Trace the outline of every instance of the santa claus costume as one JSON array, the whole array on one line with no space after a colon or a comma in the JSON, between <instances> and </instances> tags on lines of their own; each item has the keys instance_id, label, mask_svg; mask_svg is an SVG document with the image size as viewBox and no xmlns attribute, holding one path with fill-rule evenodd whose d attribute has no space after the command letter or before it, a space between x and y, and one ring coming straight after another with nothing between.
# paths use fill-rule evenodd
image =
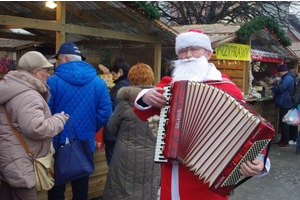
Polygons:
<instances>
[{"instance_id":1,"label":"santa claus costume","mask_svg":"<svg viewBox=\"0 0 300 200\"><path fill-rule=\"evenodd\" d=\"M209 183L204 184L203 180L199 180L189 168L176 161L170 161L162 165L160 200L190 200L194 199L201 200L225 200L229 197L223 197L216 194L209 190ZM174 81L185 80L204 82L210 82L210 84L223 90L239 99L243 100L243 97L239 89L230 79L227 75L220 73L212 63L208 63L203 55L201 58L197 59L192 58L192 59L185 61L179 60L175 62L175 70L173 73L172 77L164 77L156 87L162 88L169 85ZM176 52L178 56L180 49L192 46L198 46L206 49L212 51L209 38L201 32L193 31L190 32L179 34L176 39ZM145 122L151 116L160 114L160 108L149 106L141 105L139 101L148 90L142 90L137 96L135 100L134 110L137 116ZM270 166L270 162L268 158L264 170L257 176L261 176L268 173ZM183 71L176 71L176 62L185 62ZM265 150L257 157L261 160L264 160L265 154ZM189 73L191 70L191 74L181 78L181 74ZM197 71L201 71L201 74L194 73ZM196 60L195 65L191 64ZM191 77L195 74L197 77Z\"/></svg>"}]
</instances>

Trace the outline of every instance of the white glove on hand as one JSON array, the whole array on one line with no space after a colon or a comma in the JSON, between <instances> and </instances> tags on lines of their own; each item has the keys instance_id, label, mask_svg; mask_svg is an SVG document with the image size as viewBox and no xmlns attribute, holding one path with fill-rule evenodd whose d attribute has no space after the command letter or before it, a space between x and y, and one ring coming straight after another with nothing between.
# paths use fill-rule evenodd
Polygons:
<instances>
[{"instance_id":1,"label":"white glove on hand","mask_svg":"<svg viewBox=\"0 0 300 200\"><path fill-rule=\"evenodd\" d=\"M160 119L158 115L153 115L155 116L152 116L147 119L149 124L149 126L152 130L153 135L156 137L157 135L159 123L159 119Z\"/></svg>"}]
</instances>

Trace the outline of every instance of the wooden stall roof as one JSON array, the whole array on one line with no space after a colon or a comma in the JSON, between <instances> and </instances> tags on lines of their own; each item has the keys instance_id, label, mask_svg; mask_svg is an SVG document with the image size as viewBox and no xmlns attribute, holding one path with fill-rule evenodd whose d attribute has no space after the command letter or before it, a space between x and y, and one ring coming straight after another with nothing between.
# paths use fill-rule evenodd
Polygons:
<instances>
[{"instance_id":1,"label":"wooden stall roof","mask_svg":"<svg viewBox=\"0 0 300 200\"><path fill-rule=\"evenodd\" d=\"M292 52L296 52L295 53L299 58L300 56L300 42L293 42L291 46L291 49L294 51Z\"/></svg>"},{"instance_id":2,"label":"wooden stall roof","mask_svg":"<svg viewBox=\"0 0 300 200\"><path fill-rule=\"evenodd\" d=\"M117 46L121 44L123 46L148 45L152 45L156 43L161 43L163 47L173 47L177 32L158 20L151 20L138 9L134 10L126 6L126 4L120 1L67 1L65 8L66 9L65 22L61 24L57 23L57 16L56 9L51 9L45 6L46 1L0 1L0 39L0 49L15 49L32 44L34 45L49 44L55 45L56 31L61 31L61 26L65 26L66 36L66 41L70 41L79 44L103 46ZM22 28L31 33L31 35L12 33L9 28Z\"/></svg>"},{"instance_id":3,"label":"wooden stall roof","mask_svg":"<svg viewBox=\"0 0 300 200\"><path fill-rule=\"evenodd\" d=\"M207 25L191 25L177 26L173 26L172 28L180 33L188 31L190 29L195 29L203 31L205 34L209 35L210 39L211 39L212 47L214 48L218 46L231 41L236 38L236 34L234 33L242 26L240 25L215 24L211 24ZM293 56L289 54L287 50L282 47L272 36L264 30L260 30L262 31L259 31L251 37L251 48L253 49L267 52L280 54L287 58L294 58Z\"/></svg>"}]
</instances>

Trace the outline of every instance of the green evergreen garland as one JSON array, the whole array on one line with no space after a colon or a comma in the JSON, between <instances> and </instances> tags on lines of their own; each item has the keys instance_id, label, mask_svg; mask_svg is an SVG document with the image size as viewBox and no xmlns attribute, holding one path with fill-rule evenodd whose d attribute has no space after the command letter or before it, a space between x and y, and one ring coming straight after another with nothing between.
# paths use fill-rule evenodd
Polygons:
<instances>
[{"instance_id":1,"label":"green evergreen garland","mask_svg":"<svg viewBox=\"0 0 300 200\"><path fill-rule=\"evenodd\" d=\"M152 20L153 19L160 19L160 14L154 6L147 1L125 1L124 4L125 5L128 7L130 7L136 10L137 9L141 10L141 11L145 12L144 15L148 17L147 18Z\"/></svg>"},{"instance_id":2,"label":"green evergreen garland","mask_svg":"<svg viewBox=\"0 0 300 200\"><path fill-rule=\"evenodd\" d=\"M236 33L238 37L245 38L249 37L259 31L263 29L268 28L269 32L272 32L277 35L278 38L280 39L281 43L284 47L289 46L292 44L289 37L286 34L284 30L280 29L280 28L277 21L267 16L263 16L261 17L257 17L253 19L247 23L241 26L240 28Z\"/></svg>"},{"instance_id":3,"label":"green evergreen garland","mask_svg":"<svg viewBox=\"0 0 300 200\"><path fill-rule=\"evenodd\" d=\"M103 48L99 51L101 52L100 55L100 59L99 63L103 65L109 69L110 69L112 49L110 48ZM97 74L103 74L103 73L98 67L98 65L96 68Z\"/></svg>"}]
</instances>

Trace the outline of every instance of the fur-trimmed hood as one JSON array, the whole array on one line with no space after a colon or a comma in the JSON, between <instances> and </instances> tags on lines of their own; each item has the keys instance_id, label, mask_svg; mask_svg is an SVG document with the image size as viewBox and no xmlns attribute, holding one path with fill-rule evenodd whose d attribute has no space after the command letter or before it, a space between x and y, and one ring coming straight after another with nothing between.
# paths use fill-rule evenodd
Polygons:
<instances>
[{"instance_id":1,"label":"fur-trimmed hood","mask_svg":"<svg viewBox=\"0 0 300 200\"><path fill-rule=\"evenodd\" d=\"M133 103L137 94L143 89L149 89L154 87L152 86L131 86L127 87L123 87L118 91L117 96L118 101L124 100Z\"/></svg>"},{"instance_id":2,"label":"fur-trimmed hood","mask_svg":"<svg viewBox=\"0 0 300 200\"><path fill-rule=\"evenodd\" d=\"M1 80L0 85L0 104L4 104L12 98L21 93L30 90L35 90L41 94L44 98L47 102L48 101L50 96L49 91L49 86L28 72L23 70L17 70L15 71L11 71Z\"/></svg>"}]
</instances>

